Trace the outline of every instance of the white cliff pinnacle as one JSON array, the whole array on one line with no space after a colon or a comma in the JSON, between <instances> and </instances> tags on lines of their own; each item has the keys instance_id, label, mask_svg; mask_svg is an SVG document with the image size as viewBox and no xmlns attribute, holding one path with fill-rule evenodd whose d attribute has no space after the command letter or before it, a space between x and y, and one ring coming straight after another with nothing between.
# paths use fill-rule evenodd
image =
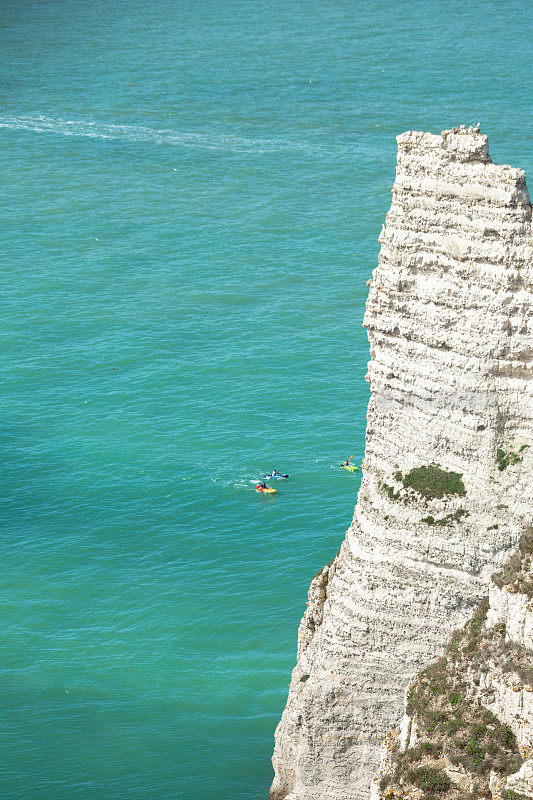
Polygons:
<instances>
[{"instance_id":1,"label":"white cliff pinnacle","mask_svg":"<svg viewBox=\"0 0 533 800\"><path fill-rule=\"evenodd\" d=\"M491 163L486 136L473 127L441 132L441 136L411 131L398 137L398 160L391 207L379 239L382 248L371 281L364 322L368 330L371 357L367 376L372 392L367 414L366 446L362 482L352 523L335 561L311 582L308 607L300 625L297 663L293 673L286 707L276 732L271 800L366 800L378 761L380 742L401 714L403 694L410 678L441 651L451 631L468 618L475 603L486 594L491 572L504 561L532 516L533 408L532 264L531 207L523 170ZM461 476L466 493L431 499L403 486L403 478L414 468L432 464Z\"/></svg>"}]
</instances>

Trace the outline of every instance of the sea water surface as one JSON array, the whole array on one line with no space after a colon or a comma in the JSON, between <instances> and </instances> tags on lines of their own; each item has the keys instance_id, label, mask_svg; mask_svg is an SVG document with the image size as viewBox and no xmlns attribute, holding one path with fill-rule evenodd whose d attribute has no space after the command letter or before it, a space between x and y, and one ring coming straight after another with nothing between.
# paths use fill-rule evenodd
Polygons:
<instances>
[{"instance_id":1,"label":"sea water surface","mask_svg":"<svg viewBox=\"0 0 533 800\"><path fill-rule=\"evenodd\" d=\"M529 2L388 0L267 2L227 0L6 1L1 4L2 307L1 482L0 794L3 800L256 800L267 797L274 729L284 705L309 580L335 554L352 516L359 478L337 468L342 458L362 459L368 389L364 379L369 354L361 317L393 181L397 133L481 122L495 160L528 167ZM255 494L253 481L272 467L291 474L273 499Z\"/></svg>"}]
</instances>

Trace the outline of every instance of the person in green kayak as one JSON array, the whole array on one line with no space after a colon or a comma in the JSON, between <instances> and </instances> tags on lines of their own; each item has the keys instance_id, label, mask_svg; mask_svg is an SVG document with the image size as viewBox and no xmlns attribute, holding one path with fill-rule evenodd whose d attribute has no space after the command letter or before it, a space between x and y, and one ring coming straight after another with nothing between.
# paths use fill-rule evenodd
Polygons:
<instances>
[{"instance_id":1,"label":"person in green kayak","mask_svg":"<svg viewBox=\"0 0 533 800\"><path fill-rule=\"evenodd\" d=\"M341 464L341 468L347 469L346 468L353 470L351 471L356 471L358 467L352 467L354 466L350 463L353 456L352 454L350 457Z\"/></svg>"}]
</instances>

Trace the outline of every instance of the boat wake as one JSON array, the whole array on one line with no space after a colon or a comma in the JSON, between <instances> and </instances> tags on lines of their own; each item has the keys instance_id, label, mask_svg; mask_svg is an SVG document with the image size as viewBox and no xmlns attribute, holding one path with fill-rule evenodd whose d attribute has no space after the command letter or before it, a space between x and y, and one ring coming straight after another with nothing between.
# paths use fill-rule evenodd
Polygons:
<instances>
[{"instance_id":1,"label":"boat wake","mask_svg":"<svg viewBox=\"0 0 533 800\"><path fill-rule=\"evenodd\" d=\"M150 143L161 145L217 151L229 151L239 153L313 152L317 153L326 152L324 147L300 141L271 139L258 139L235 136L229 134L192 131L177 131L170 129L159 129L138 125L127 125L49 117L44 115L32 116L10 116L2 115L0 119L0 128L14 130L107 140L114 140L133 143Z\"/></svg>"}]
</instances>

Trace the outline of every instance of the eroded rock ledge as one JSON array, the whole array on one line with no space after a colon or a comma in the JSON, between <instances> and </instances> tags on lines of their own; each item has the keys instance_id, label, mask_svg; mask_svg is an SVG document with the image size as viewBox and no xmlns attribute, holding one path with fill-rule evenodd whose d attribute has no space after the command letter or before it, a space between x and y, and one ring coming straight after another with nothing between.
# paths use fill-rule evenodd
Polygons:
<instances>
[{"instance_id":1,"label":"eroded rock ledge","mask_svg":"<svg viewBox=\"0 0 533 800\"><path fill-rule=\"evenodd\" d=\"M379 761L379 743L401 713L404 690L413 674L441 653L452 630L465 622L487 590L490 574L503 563L533 515L531 494L533 454L531 207L523 170L491 163L486 136L471 127L434 134L410 132L398 137L398 162L390 210L380 236L381 252L371 280L364 323L368 330L371 358L367 375L372 392L368 410L363 478L354 517L336 560L311 582L308 608L300 625L297 663L293 673L286 707L277 731L271 800L366 800ZM432 465L444 475L443 492L419 491L408 476L421 467ZM446 491L446 475L459 474L465 492Z\"/></svg>"}]
</instances>

